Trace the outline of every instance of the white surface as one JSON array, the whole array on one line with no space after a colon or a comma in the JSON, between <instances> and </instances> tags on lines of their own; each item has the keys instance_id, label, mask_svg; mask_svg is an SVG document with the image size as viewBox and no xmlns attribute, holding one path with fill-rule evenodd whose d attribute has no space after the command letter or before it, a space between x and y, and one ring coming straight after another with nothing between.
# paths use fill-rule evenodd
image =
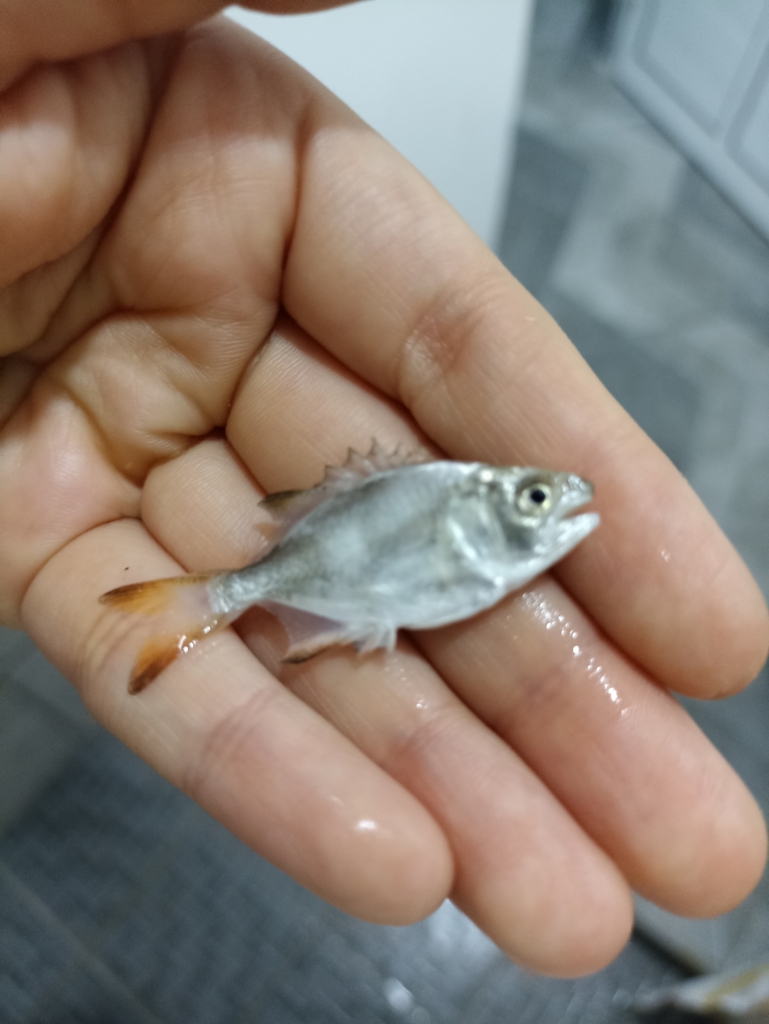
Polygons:
<instances>
[{"instance_id":1,"label":"white surface","mask_svg":"<svg viewBox=\"0 0 769 1024\"><path fill-rule=\"evenodd\" d=\"M769 237L769 14L769 0L644 0L627 0L615 42L614 66L617 82L681 149L733 202L764 236Z\"/></svg>"},{"instance_id":2,"label":"white surface","mask_svg":"<svg viewBox=\"0 0 769 1024\"><path fill-rule=\"evenodd\" d=\"M282 50L317 77L405 155L435 185L479 235L492 247L497 243L505 192L512 164L514 130L519 109L528 46L532 0L370 0L334 10L299 16L272 16L230 7L226 13Z\"/></svg>"}]
</instances>

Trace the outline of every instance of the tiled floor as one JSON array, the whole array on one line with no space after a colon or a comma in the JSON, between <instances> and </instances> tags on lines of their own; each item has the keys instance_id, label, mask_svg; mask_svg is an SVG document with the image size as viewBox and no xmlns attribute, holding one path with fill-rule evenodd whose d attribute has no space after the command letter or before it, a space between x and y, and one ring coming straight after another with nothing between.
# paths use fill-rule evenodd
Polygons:
<instances>
[{"instance_id":1,"label":"tiled floor","mask_svg":"<svg viewBox=\"0 0 769 1024\"><path fill-rule=\"evenodd\" d=\"M94 724L65 684L21 635L0 631L0 995L0 1024L151 1024L370 1024L402 1021L417 1024L629 1024L640 1019L627 1008L636 992L683 976L684 970L640 933L607 971L573 983L536 978L513 967L477 929L448 904L426 922L404 929L367 926L330 909L248 850ZM769 591L769 248L615 90L595 46L605 2L540 0L518 158L499 252L507 264L556 316L602 379L696 486ZM641 907L641 923L659 944L705 967L769 953L769 918L758 896L742 910L716 923L691 925ZM769 703L765 679L734 700L693 708L696 717L742 772L765 808L769 808ZM671 1015L653 1019L684 1022L688 1017Z\"/></svg>"}]
</instances>

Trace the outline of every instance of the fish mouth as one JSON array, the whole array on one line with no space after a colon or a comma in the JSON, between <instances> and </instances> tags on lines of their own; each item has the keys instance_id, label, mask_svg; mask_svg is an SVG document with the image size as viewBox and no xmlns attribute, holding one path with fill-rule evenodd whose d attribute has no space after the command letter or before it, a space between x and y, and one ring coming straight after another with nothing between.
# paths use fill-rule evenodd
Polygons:
<instances>
[{"instance_id":1,"label":"fish mouth","mask_svg":"<svg viewBox=\"0 0 769 1024\"><path fill-rule=\"evenodd\" d=\"M573 512L587 504L593 499L594 487L590 482L575 475L569 475L562 493L560 508L562 515L557 524L555 531L557 538L556 542L561 558L592 532L600 524L600 515L595 512L589 512L578 515L569 515Z\"/></svg>"},{"instance_id":2,"label":"fish mouth","mask_svg":"<svg viewBox=\"0 0 769 1024\"><path fill-rule=\"evenodd\" d=\"M557 529L558 545L561 551L565 553L569 551L592 532L600 524L600 515L595 512L588 512L559 521Z\"/></svg>"},{"instance_id":3,"label":"fish mouth","mask_svg":"<svg viewBox=\"0 0 769 1024\"><path fill-rule=\"evenodd\" d=\"M583 506L591 501L594 495L594 488L591 482L571 473L564 484L559 504L563 517Z\"/></svg>"}]
</instances>

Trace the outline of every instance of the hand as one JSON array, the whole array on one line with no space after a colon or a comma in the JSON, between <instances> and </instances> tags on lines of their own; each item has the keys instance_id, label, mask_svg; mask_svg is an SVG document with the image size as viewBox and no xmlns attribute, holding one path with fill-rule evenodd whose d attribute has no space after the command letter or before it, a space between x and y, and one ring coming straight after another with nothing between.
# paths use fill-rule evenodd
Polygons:
<instances>
[{"instance_id":1,"label":"hand","mask_svg":"<svg viewBox=\"0 0 769 1024\"><path fill-rule=\"evenodd\" d=\"M768 610L747 571L679 474L599 384L555 324L409 165L311 78L269 47L222 20L148 41L134 40L190 23L212 4L165 0L121 6L94 2L80 24L68 7L16 0L0 15L0 239L0 620L27 630L108 728L254 848L333 904L370 920L402 924L428 914L449 894L512 958L534 969L568 975L597 969L617 954L631 928L631 887L676 913L707 915L727 910L753 887L764 865L765 833L760 813L745 788L665 689L711 698L736 691L758 672L769 643ZM340 648L300 666L280 666L267 614L257 612L176 662L140 696L127 695L129 670L153 623L100 606L98 595L121 584L191 570L241 566L260 551L256 505L263 492L311 485L352 446L365 450L374 438L460 458L570 470L593 480L603 525L559 567L489 613L454 627L401 639L396 653L361 657Z\"/></svg>"}]
</instances>

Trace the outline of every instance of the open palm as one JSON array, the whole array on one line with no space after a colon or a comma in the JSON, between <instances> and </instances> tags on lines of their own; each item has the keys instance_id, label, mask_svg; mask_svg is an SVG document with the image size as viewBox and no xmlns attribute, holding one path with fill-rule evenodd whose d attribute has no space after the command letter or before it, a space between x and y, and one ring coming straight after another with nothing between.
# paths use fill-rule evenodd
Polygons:
<instances>
[{"instance_id":1,"label":"open palm","mask_svg":"<svg viewBox=\"0 0 769 1024\"><path fill-rule=\"evenodd\" d=\"M144 42L131 40L195 20L195 3L128 4L118 27L113 3L94 3L85 25L65 14L66 30L27 0L0 16L0 485L0 621L28 629L43 651L75 682L95 717L259 852L344 910L376 921L403 923L425 915L449 895L512 957L536 969L569 975L596 969L616 954L630 931L631 887L675 912L710 915L729 908L755 884L765 857L763 819L739 780L665 690L717 697L740 688L758 671L769 642L769 618L753 580L679 474L603 389L557 327L420 176L344 106L286 58L222 19ZM128 673L153 624L99 605L99 594L122 584L190 569L238 567L260 553L258 500L265 492L311 485L352 446L366 450L374 439L460 458L570 470L594 481L602 525L559 569L474 621L401 640L396 651L361 657L340 648L299 666L281 666L279 632L258 612L175 663L139 697L127 694Z\"/></svg>"}]
</instances>

